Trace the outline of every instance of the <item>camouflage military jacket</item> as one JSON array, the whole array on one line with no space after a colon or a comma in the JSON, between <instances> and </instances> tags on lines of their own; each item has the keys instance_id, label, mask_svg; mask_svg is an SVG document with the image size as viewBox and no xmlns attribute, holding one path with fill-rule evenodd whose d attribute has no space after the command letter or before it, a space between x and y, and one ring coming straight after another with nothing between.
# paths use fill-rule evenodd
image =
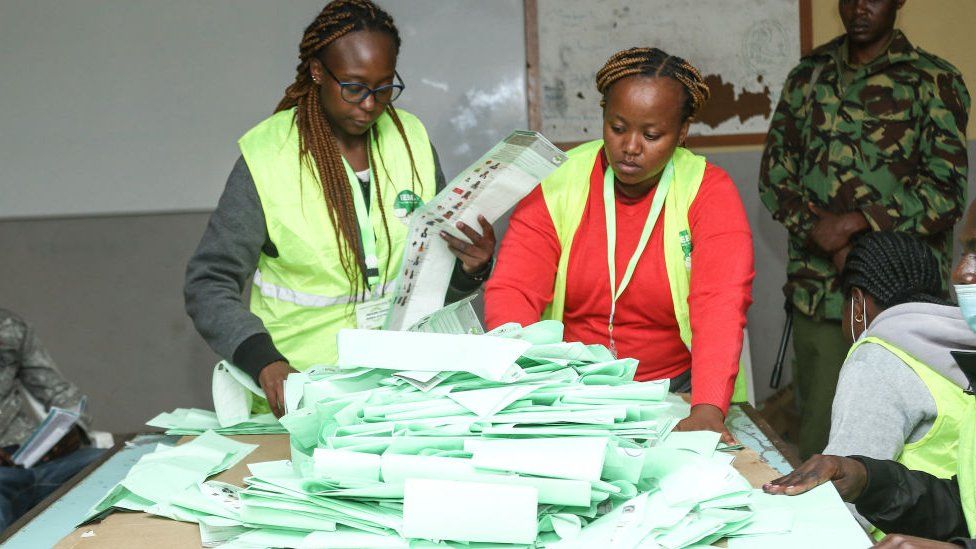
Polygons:
<instances>
[{"instance_id":1,"label":"camouflage military jacket","mask_svg":"<svg viewBox=\"0 0 976 549\"><path fill-rule=\"evenodd\" d=\"M771 124L762 161L759 188L762 202L789 231L788 281L783 291L799 312L820 318L839 319L842 308L836 270L830 258L819 255L806 245L816 218L807 208L808 201L835 213L862 212L872 230L893 230L911 233L928 243L939 259L947 285L951 259L952 228L963 212L967 173L966 131L970 98L960 73L949 63L914 46L897 30L886 53L865 66L853 67L847 63L846 39L842 36L812 51L790 72Z\"/></svg>"},{"instance_id":2,"label":"camouflage military jacket","mask_svg":"<svg viewBox=\"0 0 976 549\"><path fill-rule=\"evenodd\" d=\"M54 362L29 325L10 311L0 309L0 447L22 444L39 423L20 391L26 390L46 407L55 406L66 408L76 405L83 396L75 385L63 378ZM87 426L89 417L84 417L82 425Z\"/></svg>"}]
</instances>

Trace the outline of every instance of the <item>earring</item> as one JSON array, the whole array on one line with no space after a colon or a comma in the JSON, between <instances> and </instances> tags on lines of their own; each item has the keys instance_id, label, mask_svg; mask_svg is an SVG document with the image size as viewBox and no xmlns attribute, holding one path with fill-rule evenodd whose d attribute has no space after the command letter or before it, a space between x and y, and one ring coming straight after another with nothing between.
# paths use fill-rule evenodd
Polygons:
<instances>
[{"instance_id":1,"label":"earring","mask_svg":"<svg viewBox=\"0 0 976 549\"><path fill-rule=\"evenodd\" d=\"M853 297L852 300L850 316L851 320L850 325L851 340L856 341L857 339L854 328L854 318Z\"/></svg>"},{"instance_id":2,"label":"earring","mask_svg":"<svg viewBox=\"0 0 976 549\"><path fill-rule=\"evenodd\" d=\"M854 316L854 321L859 322L863 322L864 320L864 318L861 314Z\"/></svg>"}]
</instances>

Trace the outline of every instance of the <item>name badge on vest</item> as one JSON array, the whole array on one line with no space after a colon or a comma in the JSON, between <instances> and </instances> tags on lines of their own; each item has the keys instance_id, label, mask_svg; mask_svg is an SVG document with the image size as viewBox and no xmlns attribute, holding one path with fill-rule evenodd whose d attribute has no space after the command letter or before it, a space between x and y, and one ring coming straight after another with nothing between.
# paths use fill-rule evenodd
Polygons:
<instances>
[{"instance_id":1,"label":"name badge on vest","mask_svg":"<svg viewBox=\"0 0 976 549\"><path fill-rule=\"evenodd\" d=\"M409 219L412 213L423 205L423 201L420 196L411 190L402 190L397 195L394 201L393 210L395 216L406 224L409 224Z\"/></svg>"},{"instance_id":2,"label":"name badge on vest","mask_svg":"<svg viewBox=\"0 0 976 549\"><path fill-rule=\"evenodd\" d=\"M392 294L382 298L376 299L361 303L356 304L355 309L357 328L362 329L382 329L385 324L387 316L392 304Z\"/></svg>"}]
</instances>

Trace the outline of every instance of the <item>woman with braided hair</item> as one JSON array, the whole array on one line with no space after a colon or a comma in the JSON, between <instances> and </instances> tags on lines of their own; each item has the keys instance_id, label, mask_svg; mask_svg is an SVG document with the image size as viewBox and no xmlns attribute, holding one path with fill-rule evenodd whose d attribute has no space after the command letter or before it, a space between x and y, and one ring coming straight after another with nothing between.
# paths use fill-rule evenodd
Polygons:
<instances>
[{"instance_id":1,"label":"woman with braided hair","mask_svg":"<svg viewBox=\"0 0 976 549\"><path fill-rule=\"evenodd\" d=\"M369 0L334 0L327 5L303 32L296 75L273 115L246 133L239 142L242 154L230 176L227 186L187 269L185 289L186 307L200 333L218 354L250 373L261 385L276 416L284 413L283 382L290 372L335 362L337 330L348 327L381 327L399 271L410 213L445 185L437 158L423 125L416 117L392 106L405 87L395 68L401 41L392 17ZM476 290L489 273L495 242L491 224L480 218L481 233L459 222L458 227L472 242L443 236L458 259L447 298L452 301ZM253 276L249 308L241 297L247 279Z\"/></svg>"},{"instance_id":2,"label":"woman with braided hair","mask_svg":"<svg viewBox=\"0 0 976 549\"><path fill-rule=\"evenodd\" d=\"M939 265L929 247L908 234L892 232L874 232L858 237L848 255L840 281L846 303L842 321L843 334L854 344L842 367L833 404L829 442L823 454L864 456L875 459L895 460L912 469L924 471L941 478L949 478L956 474L959 431L972 399L964 393L969 381L951 355L950 350L976 350L976 336L966 323L959 309L940 298L942 284Z\"/></svg>"},{"instance_id":3,"label":"woman with braided hair","mask_svg":"<svg viewBox=\"0 0 976 549\"><path fill-rule=\"evenodd\" d=\"M490 328L511 321L527 324L546 317L564 322L566 340L608 345L617 356L638 358L637 380L669 379L672 391L691 392L691 414L680 422L677 429L719 431L725 440L733 440L722 422L733 392L754 271L751 235L744 208L734 183L724 171L682 147L693 119L710 94L698 71L684 60L654 48L634 48L614 54L596 76L596 88L602 95L603 139L584 144L569 152L570 159L520 203L513 215L499 254L498 266L486 289L486 320Z\"/></svg>"}]
</instances>

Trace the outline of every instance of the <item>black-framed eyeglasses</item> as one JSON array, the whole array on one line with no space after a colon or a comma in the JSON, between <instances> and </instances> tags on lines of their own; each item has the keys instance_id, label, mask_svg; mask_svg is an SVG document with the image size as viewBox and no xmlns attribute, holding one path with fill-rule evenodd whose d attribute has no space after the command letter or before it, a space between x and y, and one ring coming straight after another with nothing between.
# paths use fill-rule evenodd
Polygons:
<instances>
[{"instance_id":1,"label":"black-framed eyeglasses","mask_svg":"<svg viewBox=\"0 0 976 549\"><path fill-rule=\"evenodd\" d=\"M362 83L354 82L346 82L340 81L323 63L323 68L329 75L340 87L340 94L343 100L350 103L358 104L365 100L372 95L376 101L382 104L390 104L398 98L406 86L399 74L394 70L395 79L399 82L382 86L374 89Z\"/></svg>"}]
</instances>

